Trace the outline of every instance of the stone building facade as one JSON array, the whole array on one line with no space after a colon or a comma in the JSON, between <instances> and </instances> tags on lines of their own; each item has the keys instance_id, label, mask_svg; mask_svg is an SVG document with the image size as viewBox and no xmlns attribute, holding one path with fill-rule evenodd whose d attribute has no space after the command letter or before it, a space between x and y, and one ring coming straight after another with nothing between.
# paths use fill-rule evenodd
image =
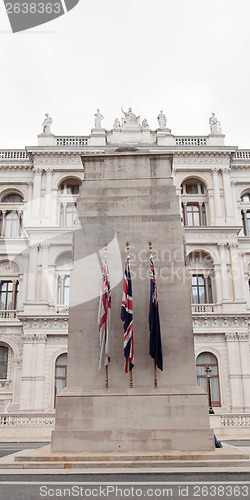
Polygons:
<instances>
[{"instance_id":1,"label":"stone building facade","mask_svg":"<svg viewBox=\"0 0 250 500\"><path fill-rule=\"evenodd\" d=\"M122 152L125 165L127 155L167 155L171 158L173 179L180 206L180 215L185 230L184 253L190 276L190 305L192 312L198 383L206 390L208 389L207 366L211 369L210 381L212 406L222 425L248 427L250 423L250 366L249 345L250 297L250 151L227 146L216 117L210 123L210 133L206 136L175 136L166 126L166 118L162 111L158 116L158 129L151 130L147 122L134 114L130 108L121 122L117 118L111 130L103 128L103 118L99 110L95 115L95 126L89 136L56 136L50 131L51 123L43 122L43 132L38 137L38 145L19 150L0 150L0 401L0 408L3 421L9 416L54 414L55 396L67 383L67 345L68 311L74 230L77 219L77 204L79 191L85 178L84 155L97 157L113 151Z\"/></svg>"}]
</instances>

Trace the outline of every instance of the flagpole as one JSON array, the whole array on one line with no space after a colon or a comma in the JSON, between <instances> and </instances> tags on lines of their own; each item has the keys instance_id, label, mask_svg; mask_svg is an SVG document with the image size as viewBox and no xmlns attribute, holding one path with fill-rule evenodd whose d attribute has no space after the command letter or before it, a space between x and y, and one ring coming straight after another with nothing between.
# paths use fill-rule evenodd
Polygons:
<instances>
[{"instance_id":1,"label":"flagpole","mask_svg":"<svg viewBox=\"0 0 250 500\"><path fill-rule=\"evenodd\" d=\"M131 369L130 371L129 369L130 377L130 388L133 388L133 375L132 371L134 369ZM127 258L129 257L129 243L127 240L126 244Z\"/></svg>"},{"instance_id":2,"label":"flagpole","mask_svg":"<svg viewBox=\"0 0 250 500\"><path fill-rule=\"evenodd\" d=\"M157 367L155 359L154 362L154 386L156 389L158 384L157 373ZM151 258L152 252L152 243L153 242L149 241L149 254Z\"/></svg>"},{"instance_id":3,"label":"flagpole","mask_svg":"<svg viewBox=\"0 0 250 500\"><path fill-rule=\"evenodd\" d=\"M157 367L155 359L154 361L154 387L157 388L157 382L158 384L157 375Z\"/></svg>"},{"instance_id":4,"label":"flagpole","mask_svg":"<svg viewBox=\"0 0 250 500\"><path fill-rule=\"evenodd\" d=\"M105 374L106 372L105 386L106 390L109 386L109 376L108 363L106 366ZM108 245L106 241L105 244L105 261L107 257L107 245Z\"/></svg>"}]
</instances>

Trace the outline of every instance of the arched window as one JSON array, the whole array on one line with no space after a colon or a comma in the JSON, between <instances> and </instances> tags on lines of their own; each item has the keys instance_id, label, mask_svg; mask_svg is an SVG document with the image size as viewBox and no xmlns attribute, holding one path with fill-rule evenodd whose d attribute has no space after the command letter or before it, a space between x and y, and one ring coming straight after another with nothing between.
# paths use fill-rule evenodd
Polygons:
<instances>
[{"instance_id":1,"label":"arched window","mask_svg":"<svg viewBox=\"0 0 250 500\"><path fill-rule=\"evenodd\" d=\"M67 355L66 353L61 355L56 359L55 370L55 404L56 402L56 397L67 385Z\"/></svg>"},{"instance_id":2,"label":"arched window","mask_svg":"<svg viewBox=\"0 0 250 500\"><path fill-rule=\"evenodd\" d=\"M0 214L0 234L2 237L11 238L19 237L21 235L22 221L22 212L19 205L23 203L23 199L21 195L17 193L9 193L3 197L1 201Z\"/></svg>"},{"instance_id":3,"label":"arched window","mask_svg":"<svg viewBox=\"0 0 250 500\"><path fill-rule=\"evenodd\" d=\"M59 189L58 194L60 203L59 224L62 227L74 227L77 213L77 199L79 194L80 186L81 182L77 179L72 179L70 178L65 180L59 185Z\"/></svg>"},{"instance_id":4,"label":"arched window","mask_svg":"<svg viewBox=\"0 0 250 500\"><path fill-rule=\"evenodd\" d=\"M207 226L206 212L207 192L205 185L200 181L196 179L191 179L182 183L181 187L182 201L182 215L184 226Z\"/></svg>"},{"instance_id":5,"label":"arched window","mask_svg":"<svg viewBox=\"0 0 250 500\"><path fill-rule=\"evenodd\" d=\"M0 379L5 380L7 379L8 369L8 349L6 346L0 345Z\"/></svg>"},{"instance_id":6,"label":"arched window","mask_svg":"<svg viewBox=\"0 0 250 500\"><path fill-rule=\"evenodd\" d=\"M221 406L220 399L219 381L218 362L216 356L209 352L204 352L199 354L196 360L197 382L204 391L209 395L209 391L208 380L206 373L206 369L208 366L211 370L210 381L211 401L212 406ZM208 401L209 403L209 396Z\"/></svg>"}]
</instances>

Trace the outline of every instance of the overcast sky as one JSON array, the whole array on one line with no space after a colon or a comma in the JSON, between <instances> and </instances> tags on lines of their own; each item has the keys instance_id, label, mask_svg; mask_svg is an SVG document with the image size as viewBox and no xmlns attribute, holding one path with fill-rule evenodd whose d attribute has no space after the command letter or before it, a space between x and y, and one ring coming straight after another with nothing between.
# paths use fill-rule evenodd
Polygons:
<instances>
[{"instance_id":1,"label":"overcast sky","mask_svg":"<svg viewBox=\"0 0 250 500\"><path fill-rule=\"evenodd\" d=\"M174 135L207 135L209 131L208 118L213 111L221 122L227 145L236 145L242 148L250 148L250 66L249 62L250 46L250 0L172 0L80 0L78 5L66 15L37 28L12 35L2 0L0 0L0 78L1 100L0 125L0 149L17 148L37 144L37 134L41 132L45 113L49 113L53 119L52 132L56 135L88 135L94 123L94 114L99 106L104 118L102 126L110 130L116 117L121 118L121 105L125 109L132 105L134 113L148 120L151 129L157 128L157 115L162 108L167 116L167 125Z\"/></svg>"}]
</instances>

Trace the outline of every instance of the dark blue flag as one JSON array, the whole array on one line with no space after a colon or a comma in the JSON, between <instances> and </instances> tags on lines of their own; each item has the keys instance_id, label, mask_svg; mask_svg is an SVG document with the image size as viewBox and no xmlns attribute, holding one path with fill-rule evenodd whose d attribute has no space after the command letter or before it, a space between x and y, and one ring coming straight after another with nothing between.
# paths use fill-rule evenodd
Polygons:
<instances>
[{"instance_id":1,"label":"dark blue flag","mask_svg":"<svg viewBox=\"0 0 250 500\"><path fill-rule=\"evenodd\" d=\"M149 352L152 358L154 358L156 364L159 369L163 371L163 363L162 350L161 337L160 324L158 303L158 299L156 281L153 260L151 254L150 259L150 298L149 319L150 341L150 347Z\"/></svg>"}]
</instances>

